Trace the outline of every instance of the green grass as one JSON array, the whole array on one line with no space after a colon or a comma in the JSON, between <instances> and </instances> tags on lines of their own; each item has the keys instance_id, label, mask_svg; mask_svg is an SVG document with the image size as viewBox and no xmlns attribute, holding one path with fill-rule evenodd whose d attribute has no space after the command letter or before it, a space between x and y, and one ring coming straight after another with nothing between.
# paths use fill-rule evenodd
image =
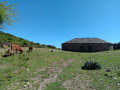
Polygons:
<instances>
[{"instance_id":1,"label":"green grass","mask_svg":"<svg viewBox=\"0 0 120 90\"><path fill-rule=\"evenodd\" d=\"M24 84L25 86L29 81L30 85L29 84L27 88L28 90L32 88L34 90L35 90L39 89L41 81L42 83L46 79L52 78L51 77L52 73L53 73L57 74L55 72L56 69L50 72L50 71L49 67L60 68L61 68L62 72L58 74L56 80L50 83L50 82L45 84L45 90L68 90L66 89L73 90L86 90L90 89L105 90L119 90L120 88L120 72L117 67L120 67L120 50L107 51L103 52L89 53L69 52L65 51L55 50L51 53L51 49L41 48L35 48L33 52L34 53L27 53L27 48L23 48L25 53L14 56L8 57L0 57L0 90L5 90L9 89L12 90L23 89ZM84 64L87 61L95 61L99 62L102 67L102 69L98 70L82 70L81 68ZM8 50L6 49L0 49L0 55L2 55L4 51ZM106 68L111 70L111 72L105 72ZM68 64L64 66L65 62L66 63ZM104 76L106 74L109 76ZM68 61L72 60L72 62Z\"/></svg>"}]
</instances>

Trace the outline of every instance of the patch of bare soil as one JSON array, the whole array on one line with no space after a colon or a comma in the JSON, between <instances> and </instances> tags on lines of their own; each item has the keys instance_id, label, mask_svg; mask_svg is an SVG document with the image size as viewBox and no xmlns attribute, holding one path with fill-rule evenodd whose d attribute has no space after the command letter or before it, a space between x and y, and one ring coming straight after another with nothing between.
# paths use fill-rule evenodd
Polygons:
<instances>
[{"instance_id":1,"label":"patch of bare soil","mask_svg":"<svg viewBox=\"0 0 120 90\"><path fill-rule=\"evenodd\" d=\"M38 90L43 90L46 86L46 84L53 82L55 82L57 79L58 75L62 73L62 68L67 67L70 62L71 64L74 60L75 59L71 59L69 60L66 62L65 62L61 65L57 67L53 67L50 67L42 69L43 70L49 69L48 70L49 78L42 78L42 76L40 75L36 76L38 77L33 78L34 82L30 87L30 89L31 89L35 90L36 88L35 89L34 85L39 83L39 85ZM54 64L57 64L55 63L53 63L53 65L54 66ZM40 71L41 71L41 70L37 70Z\"/></svg>"},{"instance_id":2,"label":"patch of bare soil","mask_svg":"<svg viewBox=\"0 0 120 90\"><path fill-rule=\"evenodd\" d=\"M49 67L49 71L48 72L50 76L51 77L44 79L41 83L40 81L40 85L39 90L43 90L46 86L47 83L55 82L59 74L62 73L62 69L60 68Z\"/></svg>"},{"instance_id":3,"label":"patch of bare soil","mask_svg":"<svg viewBox=\"0 0 120 90\"><path fill-rule=\"evenodd\" d=\"M7 66L3 65L0 63L0 69L7 68ZM2 65L2 66L1 67L1 65Z\"/></svg>"},{"instance_id":4,"label":"patch of bare soil","mask_svg":"<svg viewBox=\"0 0 120 90\"><path fill-rule=\"evenodd\" d=\"M80 74L76 74L76 77L70 80L68 80L63 83L63 87L67 89L68 90L96 90L94 89L93 88L90 82L93 80L90 80L90 76Z\"/></svg>"}]
</instances>

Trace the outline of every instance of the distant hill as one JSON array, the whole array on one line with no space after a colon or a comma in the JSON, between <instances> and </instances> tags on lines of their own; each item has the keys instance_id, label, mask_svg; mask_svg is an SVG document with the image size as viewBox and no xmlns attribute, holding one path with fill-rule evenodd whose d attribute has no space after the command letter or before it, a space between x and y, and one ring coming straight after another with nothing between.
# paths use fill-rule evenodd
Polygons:
<instances>
[{"instance_id":1,"label":"distant hill","mask_svg":"<svg viewBox=\"0 0 120 90\"><path fill-rule=\"evenodd\" d=\"M3 33L5 32L0 31L0 45L5 45L18 44L22 46L26 46L24 47L28 46L32 45L32 46L40 48L55 48L53 49L57 48L55 46L42 44L37 43L30 41L26 40L22 38L17 37L8 33Z\"/></svg>"}]
</instances>

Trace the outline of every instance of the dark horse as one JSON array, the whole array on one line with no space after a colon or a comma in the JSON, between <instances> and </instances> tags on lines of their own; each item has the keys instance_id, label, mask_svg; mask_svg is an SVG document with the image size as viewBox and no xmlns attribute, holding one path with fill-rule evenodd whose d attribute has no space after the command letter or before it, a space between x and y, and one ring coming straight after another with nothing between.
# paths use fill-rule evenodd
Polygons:
<instances>
[{"instance_id":1,"label":"dark horse","mask_svg":"<svg viewBox=\"0 0 120 90\"><path fill-rule=\"evenodd\" d=\"M32 46L29 46L29 52L33 53L32 52L33 48Z\"/></svg>"}]
</instances>

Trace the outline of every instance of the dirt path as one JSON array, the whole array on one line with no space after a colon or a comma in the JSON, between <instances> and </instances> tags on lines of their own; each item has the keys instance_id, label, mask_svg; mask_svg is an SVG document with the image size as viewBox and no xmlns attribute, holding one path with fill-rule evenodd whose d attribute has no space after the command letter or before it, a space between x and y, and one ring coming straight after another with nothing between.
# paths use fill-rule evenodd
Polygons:
<instances>
[{"instance_id":1,"label":"dirt path","mask_svg":"<svg viewBox=\"0 0 120 90\"><path fill-rule=\"evenodd\" d=\"M71 59L65 62L61 65L57 67L53 67L43 68L37 71L40 71L48 69L49 77L50 78L43 78L41 77L43 76L39 75L36 77L31 79L34 80L34 83L28 87L32 90L36 90L36 86L35 88L34 85L39 83L39 86L37 90L41 90L45 89L46 85L47 84L53 82L55 82L57 79L58 75L62 73L62 70L63 68L68 66L70 62L71 64L74 60L75 59ZM55 64L54 62L53 64Z\"/></svg>"},{"instance_id":2,"label":"dirt path","mask_svg":"<svg viewBox=\"0 0 120 90\"><path fill-rule=\"evenodd\" d=\"M93 88L95 87L92 87L91 83L92 81L90 78L90 76L83 74L76 74L76 77L73 78L64 82L63 81L63 85L62 83L63 87L67 89L68 90L97 90Z\"/></svg>"}]
</instances>

